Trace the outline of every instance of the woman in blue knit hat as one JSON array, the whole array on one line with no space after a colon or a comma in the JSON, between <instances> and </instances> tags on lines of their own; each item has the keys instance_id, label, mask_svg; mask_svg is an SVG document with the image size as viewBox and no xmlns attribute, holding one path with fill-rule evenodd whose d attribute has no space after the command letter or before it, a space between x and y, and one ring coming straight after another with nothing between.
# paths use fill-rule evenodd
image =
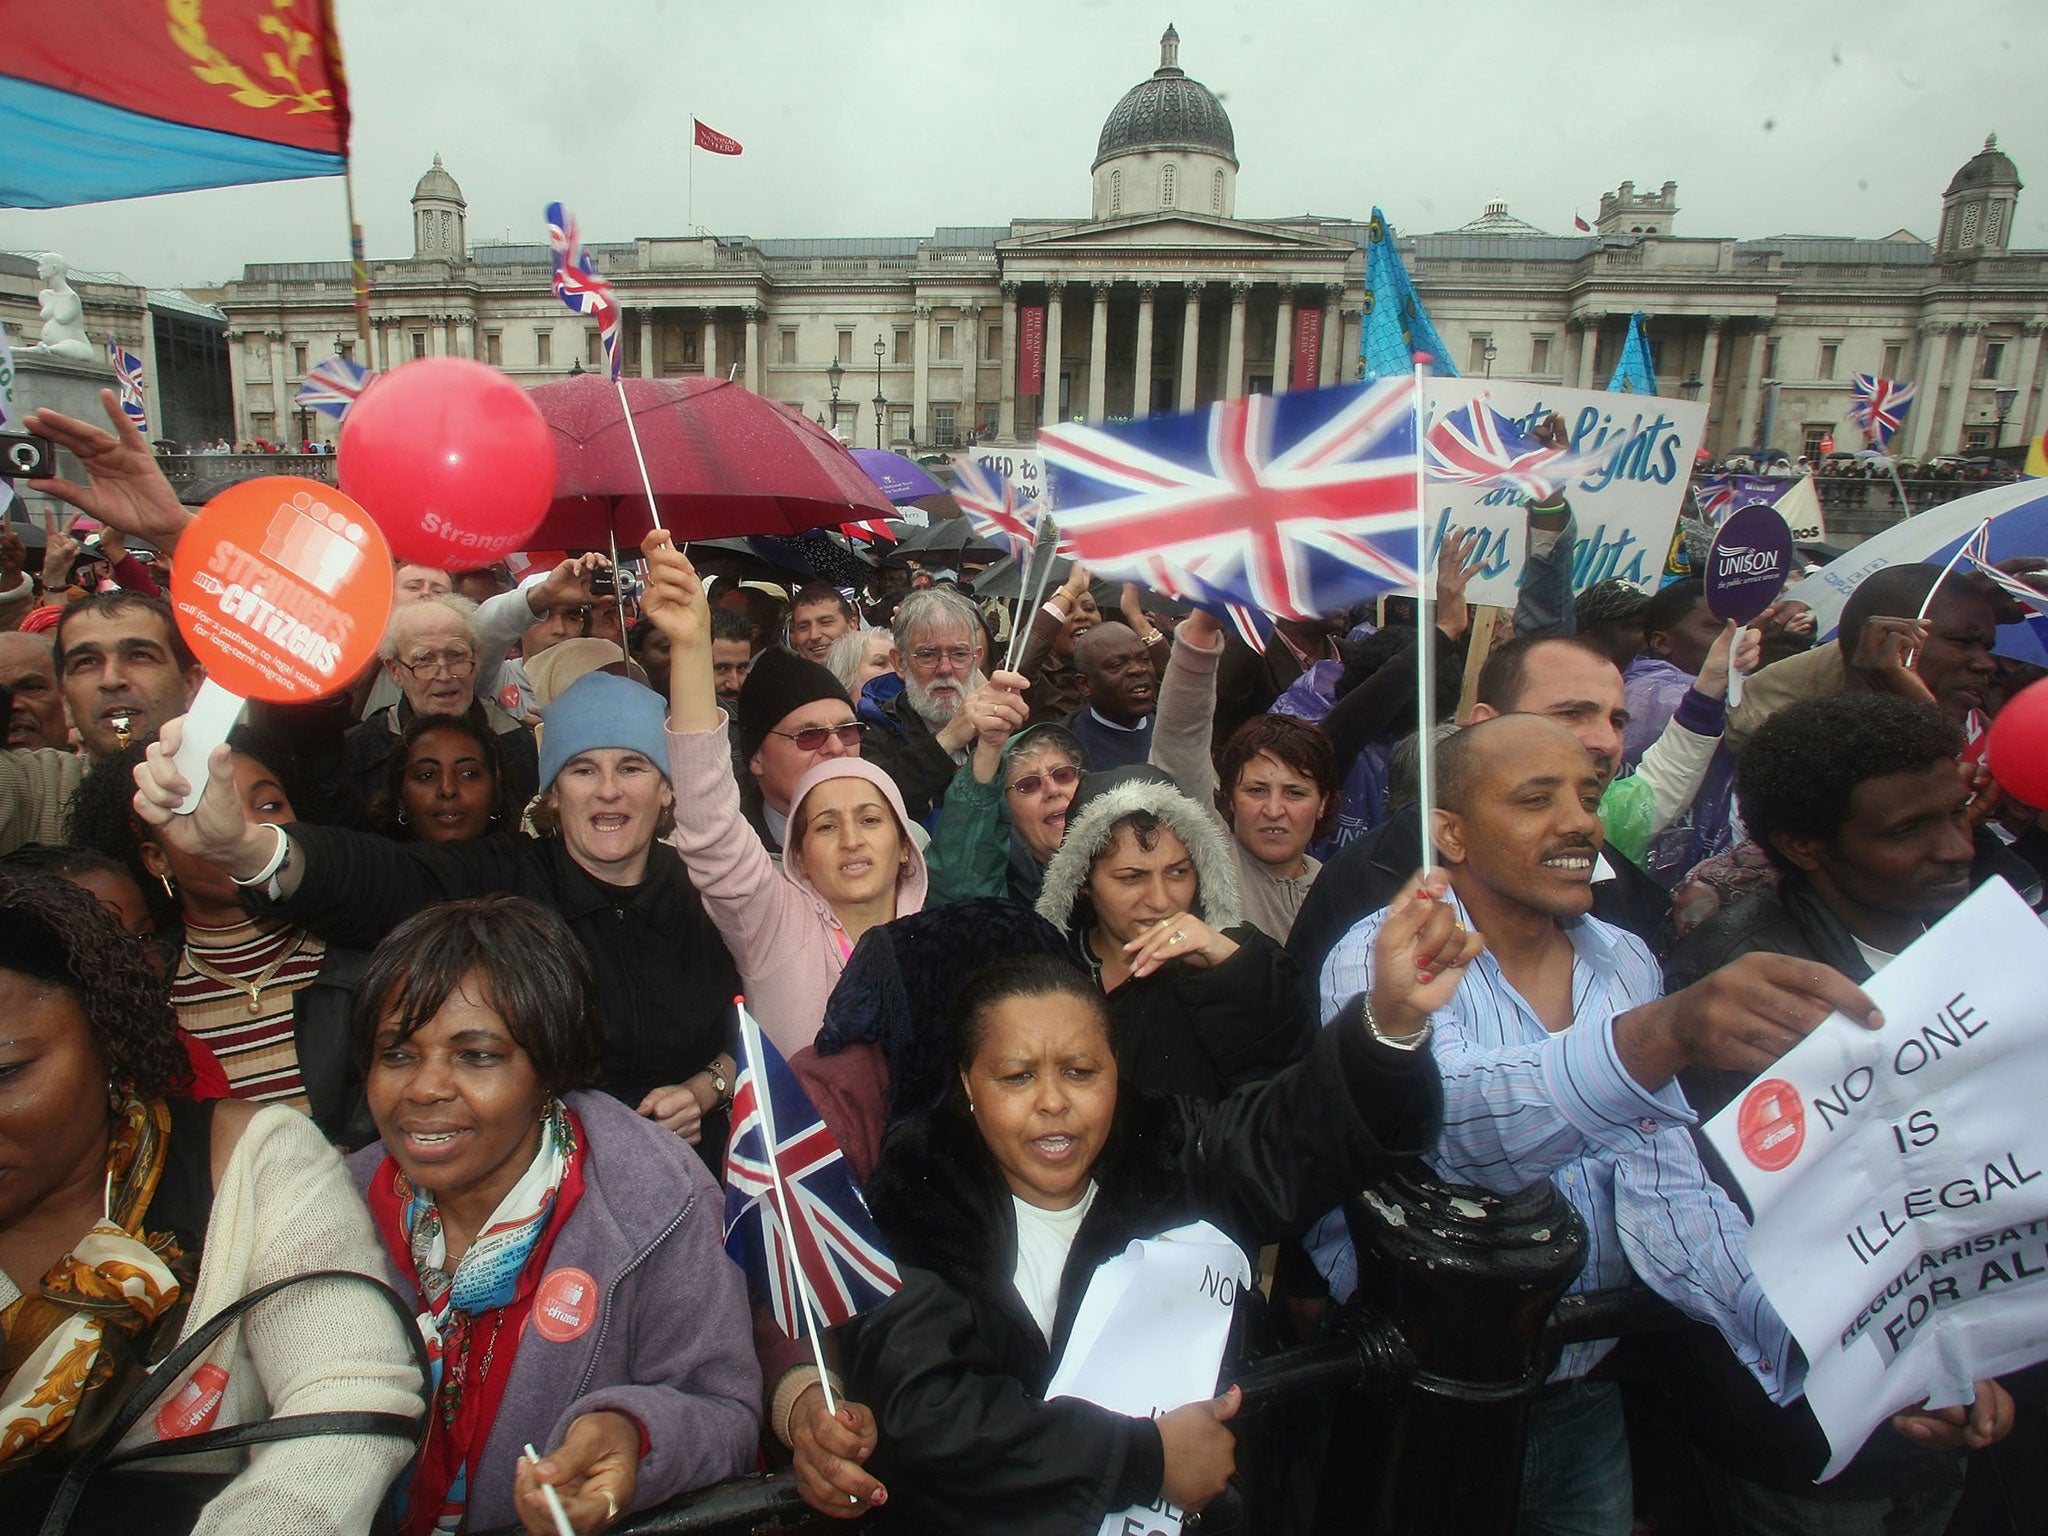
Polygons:
<instances>
[{"instance_id":1,"label":"woman in blue knit hat","mask_svg":"<svg viewBox=\"0 0 2048 1536\"><path fill-rule=\"evenodd\" d=\"M731 957L677 859L649 855L674 822L660 697L636 681L596 672L577 680L545 711L540 761L542 796L532 818L542 837L509 836L466 843L394 843L374 835L297 822L284 826L249 821L236 794L226 751L215 752L205 793L191 815L176 814L187 788L173 761L183 722L172 722L137 771L136 810L182 850L213 860L241 885L250 911L279 915L333 942L367 950L413 913L443 900L506 893L530 897L562 914L590 957L604 1036L600 1082L605 1091L693 1143L713 1167L721 1160L734 1066L731 998L739 987Z\"/></svg>"}]
</instances>

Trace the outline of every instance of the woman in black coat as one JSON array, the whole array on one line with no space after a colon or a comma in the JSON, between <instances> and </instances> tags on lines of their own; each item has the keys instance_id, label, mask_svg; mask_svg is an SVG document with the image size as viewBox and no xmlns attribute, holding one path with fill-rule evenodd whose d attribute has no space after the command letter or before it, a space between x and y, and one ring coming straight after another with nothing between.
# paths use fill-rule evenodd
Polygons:
<instances>
[{"instance_id":1,"label":"woman in black coat","mask_svg":"<svg viewBox=\"0 0 2048 1536\"><path fill-rule=\"evenodd\" d=\"M1104 1000L1083 974L1056 958L1003 961L963 992L952 1031L959 1087L946 1103L893 1132L865 1194L903 1278L902 1289L855 1324L847 1418L875 1429L860 1475L886 1485L886 1512L909 1529L1061 1535L1093 1530L1107 1514L1160 1499L1198 1510L1220 1494L1234 1466L1235 1391L1149 1419L1043 1396L1096 1267L1129 1244L1205 1218L1249 1248L1297 1228L1396 1160L1433 1144L1442 1103L1425 1033L1391 1044L1368 1028L1362 999L1318 1036L1307 1059L1216 1104L1143 1096L1120 1077ZM1411 902L1412 916L1386 926L1377 1011L1446 1000L1478 945L1438 903ZM813 1490L820 1470L850 1506L864 1484L813 1458ZM1063 1261L1047 1263L1047 1233L1063 1233L1066 1246Z\"/></svg>"}]
</instances>

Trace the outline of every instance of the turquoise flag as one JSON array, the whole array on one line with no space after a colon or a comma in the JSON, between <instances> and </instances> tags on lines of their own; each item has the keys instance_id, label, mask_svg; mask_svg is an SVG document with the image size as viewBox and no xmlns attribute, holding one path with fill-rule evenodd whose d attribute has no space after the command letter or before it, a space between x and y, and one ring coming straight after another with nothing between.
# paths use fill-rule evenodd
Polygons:
<instances>
[{"instance_id":1,"label":"turquoise flag","mask_svg":"<svg viewBox=\"0 0 2048 1536\"><path fill-rule=\"evenodd\" d=\"M1361 341L1360 359L1366 379L1403 375L1413 370L1415 353L1429 353L1431 372L1440 377L1458 377L1458 372L1411 282L1398 253L1394 232L1375 206L1368 229L1366 310Z\"/></svg>"},{"instance_id":2,"label":"turquoise flag","mask_svg":"<svg viewBox=\"0 0 2048 1536\"><path fill-rule=\"evenodd\" d=\"M1654 362L1643 326L1645 317L1641 311L1631 315L1629 329L1614 371L1606 387L1608 391L1653 395L1657 393Z\"/></svg>"}]
</instances>

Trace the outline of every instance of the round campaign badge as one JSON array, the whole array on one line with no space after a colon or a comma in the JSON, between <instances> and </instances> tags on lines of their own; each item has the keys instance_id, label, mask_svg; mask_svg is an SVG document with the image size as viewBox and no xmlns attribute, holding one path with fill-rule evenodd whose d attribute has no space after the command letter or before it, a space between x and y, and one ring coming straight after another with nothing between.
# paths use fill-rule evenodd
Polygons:
<instances>
[{"instance_id":1,"label":"round campaign badge","mask_svg":"<svg viewBox=\"0 0 2048 1536\"><path fill-rule=\"evenodd\" d=\"M535 1331L550 1342L564 1343L578 1338L589 1329L595 1319L598 1299L596 1283L588 1273L574 1267L565 1267L546 1273L535 1292L531 1316Z\"/></svg>"},{"instance_id":2,"label":"round campaign badge","mask_svg":"<svg viewBox=\"0 0 2048 1536\"><path fill-rule=\"evenodd\" d=\"M1789 1166L1801 1152L1806 1132L1804 1109L1797 1090L1783 1079L1771 1078L1757 1082L1744 1097L1737 1116L1737 1138L1746 1157L1756 1167L1767 1172L1778 1172Z\"/></svg>"},{"instance_id":3,"label":"round campaign badge","mask_svg":"<svg viewBox=\"0 0 2048 1536\"><path fill-rule=\"evenodd\" d=\"M227 1371L217 1364L208 1363L201 1366L179 1391L159 1408L153 1422L159 1439L168 1440L200 1433L212 1427L219 1410L229 1378Z\"/></svg>"},{"instance_id":4,"label":"round campaign badge","mask_svg":"<svg viewBox=\"0 0 2048 1536\"><path fill-rule=\"evenodd\" d=\"M1717 528L1703 571L1706 601L1710 612L1717 619L1746 624L1760 615L1776 600L1791 570L1793 551L1791 532L1783 517L1769 505L1754 503L1737 509Z\"/></svg>"},{"instance_id":5,"label":"round campaign badge","mask_svg":"<svg viewBox=\"0 0 2048 1536\"><path fill-rule=\"evenodd\" d=\"M242 482L210 501L180 538L173 564L170 598L179 627L212 681L232 695L281 703L306 701L341 691L373 660L393 603L393 572L387 543L374 522L349 498L314 480L279 476Z\"/></svg>"}]
</instances>

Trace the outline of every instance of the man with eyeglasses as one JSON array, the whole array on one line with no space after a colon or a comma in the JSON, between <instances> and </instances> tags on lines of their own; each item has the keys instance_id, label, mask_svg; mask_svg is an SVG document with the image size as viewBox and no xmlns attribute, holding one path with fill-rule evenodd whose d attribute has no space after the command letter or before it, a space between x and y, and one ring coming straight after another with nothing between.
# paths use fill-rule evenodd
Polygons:
<instances>
[{"instance_id":1,"label":"man with eyeglasses","mask_svg":"<svg viewBox=\"0 0 2048 1536\"><path fill-rule=\"evenodd\" d=\"M723 706L733 713L735 753L745 771L739 774L742 812L779 864L795 787L812 765L829 758L861 755L863 730L844 688L828 669L772 644L758 655L739 690L736 702Z\"/></svg>"},{"instance_id":2,"label":"man with eyeglasses","mask_svg":"<svg viewBox=\"0 0 2048 1536\"><path fill-rule=\"evenodd\" d=\"M346 773L356 806L365 808L384 786L392 754L402 750L402 735L414 719L422 715L456 715L488 727L498 741L511 802L521 806L538 791L538 756L532 733L498 706L475 696L482 652L476 632L476 605L450 593L395 608L378 652L384 668L401 693L398 704L372 712L343 739Z\"/></svg>"},{"instance_id":3,"label":"man with eyeglasses","mask_svg":"<svg viewBox=\"0 0 2048 1536\"><path fill-rule=\"evenodd\" d=\"M999 726L1005 735L1023 727L1027 714L1022 695L1028 681L1013 673L999 673L991 680L980 673L987 635L978 609L955 589L935 588L909 593L897 609L893 632L900 660L901 692L883 702L874 696L881 678L869 684L867 755L889 773L901 792L910 818L927 826L977 737Z\"/></svg>"}]
</instances>

